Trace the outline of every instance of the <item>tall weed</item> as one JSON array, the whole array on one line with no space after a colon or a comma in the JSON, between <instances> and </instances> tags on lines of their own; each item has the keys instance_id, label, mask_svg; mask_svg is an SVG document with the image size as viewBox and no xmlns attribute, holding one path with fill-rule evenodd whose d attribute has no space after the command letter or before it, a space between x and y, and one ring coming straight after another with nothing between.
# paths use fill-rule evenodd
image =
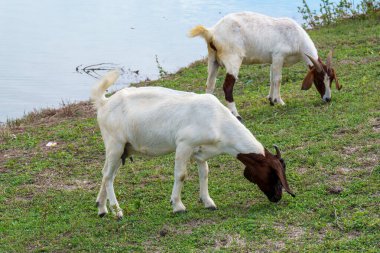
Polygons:
<instances>
[{"instance_id":1,"label":"tall weed","mask_svg":"<svg viewBox=\"0 0 380 253\"><path fill-rule=\"evenodd\" d=\"M318 14L316 10L311 10L309 6L305 0L302 1L302 7L298 7L298 12L301 13L304 21L304 27L308 27L313 28L325 25L329 25L337 22L343 19L351 17L355 17L361 15L367 16L371 16L380 11L380 1L376 0L363 0L356 4L354 0L341 0L336 4L328 0L321 0L319 11Z\"/></svg>"}]
</instances>

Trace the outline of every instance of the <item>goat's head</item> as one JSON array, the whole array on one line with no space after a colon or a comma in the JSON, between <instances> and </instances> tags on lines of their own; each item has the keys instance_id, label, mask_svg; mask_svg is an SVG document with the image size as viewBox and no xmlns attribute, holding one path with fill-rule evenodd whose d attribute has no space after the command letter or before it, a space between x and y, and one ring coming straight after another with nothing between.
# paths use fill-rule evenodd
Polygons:
<instances>
[{"instance_id":1,"label":"goat's head","mask_svg":"<svg viewBox=\"0 0 380 253\"><path fill-rule=\"evenodd\" d=\"M312 83L314 83L323 100L326 102L331 102L331 84L334 79L335 81L336 87L339 91L342 87L339 83L335 71L332 67L332 51L330 51L328 55L326 60L326 64L323 63L320 58L316 59L306 54L306 55L310 60L313 64L313 66L309 66L309 71L303 81L302 86L302 90L307 90L311 87Z\"/></svg>"},{"instance_id":2,"label":"goat's head","mask_svg":"<svg viewBox=\"0 0 380 253\"><path fill-rule=\"evenodd\" d=\"M237 158L246 166L244 172L244 176L251 182L257 184L260 189L268 198L272 202L278 202L282 197L282 187L290 194L295 197L294 193L290 189L287 182L285 174L285 163L281 156L279 149L275 146L276 151L276 155L271 154L266 148L265 151L265 156L258 154L251 153L249 154L238 154Z\"/></svg>"}]
</instances>

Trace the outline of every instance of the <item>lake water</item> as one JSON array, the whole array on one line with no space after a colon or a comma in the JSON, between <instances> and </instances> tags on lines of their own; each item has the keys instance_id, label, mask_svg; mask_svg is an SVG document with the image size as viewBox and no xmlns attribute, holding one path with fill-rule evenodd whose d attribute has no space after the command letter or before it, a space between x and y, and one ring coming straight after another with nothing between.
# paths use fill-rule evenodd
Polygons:
<instances>
[{"instance_id":1,"label":"lake water","mask_svg":"<svg viewBox=\"0 0 380 253\"><path fill-rule=\"evenodd\" d=\"M197 38L191 39L187 37L187 32L197 24L211 26L228 13L240 11L254 11L277 17L284 16L293 18L301 24L302 18L296 7L302 5L302 1L274 0L263 1L256 0L244 1L222 0L180 0L176 1L164 0L159 1L145 0L134 1L122 0L40 0L36 1L26 0L0 0L0 122L20 117L31 110L49 107L57 107L63 102L74 102L88 99L91 88L97 80L91 76L105 73L100 70L86 74L84 68L89 65L107 63L86 69L98 68L105 69L117 66L125 68L126 72L115 87L121 88L129 83L148 78L152 79L159 78L156 57L164 70L172 72L207 55L206 45L202 39ZM317 9L320 1L309 1L311 9ZM133 72L138 70L138 75Z\"/></svg>"}]
</instances>

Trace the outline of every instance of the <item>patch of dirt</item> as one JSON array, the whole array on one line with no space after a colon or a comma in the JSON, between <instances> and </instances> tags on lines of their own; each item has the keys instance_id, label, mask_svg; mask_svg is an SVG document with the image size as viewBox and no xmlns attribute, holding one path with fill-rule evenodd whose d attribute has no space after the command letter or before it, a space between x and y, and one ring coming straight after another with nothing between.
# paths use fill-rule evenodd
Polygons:
<instances>
[{"instance_id":1,"label":"patch of dirt","mask_svg":"<svg viewBox=\"0 0 380 253\"><path fill-rule=\"evenodd\" d=\"M20 202L27 202L33 199L34 194L32 193L28 193L26 194L22 195L24 196L15 196L14 200Z\"/></svg>"},{"instance_id":2,"label":"patch of dirt","mask_svg":"<svg viewBox=\"0 0 380 253\"><path fill-rule=\"evenodd\" d=\"M367 64L372 62L376 62L380 61L380 57L366 57L362 59L361 59L359 63L362 64Z\"/></svg>"},{"instance_id":3,"label":"patch of dirt","mask_svg":"<svg viewBox=\"0 0 380 253\"><path fill-rule=\"evenodd\" d=\"M20 189L20 191L16 191L14 195L12 195L12 197L6 199L5 202L8 205L14 205L17 201L17 205L21 203L24 204L29 205L35 195L35 191L32 189L27 189L23 188L25 189Z\"/></svg>"},{"instance_id":4,"label":"patch of dirt","mask_svg":"<svg viewBox=\"0 0 380 253\"><path fill-rule=\"evenodd\" d=\"M343 136L344 135L351 135L359 133L359 130L358 129L354 129L342 128L343 129L339 129L335 134L332 135L336 138L339 138Z\"/></svg>"},{"instance_id":5,"label":"patch of dirt","mask_svg":"<svg viewBox=\"0 0 380 253\"><path fill-rule=\"evenodd\" d=\"M328 233L334 233L338 231L335 225L330 223L325 227L323 228L314 234L318 237L318 241L321 243L323 242L325 238ZM354 231L356 230L345 233L344 233L342 237L345 237L349 239L354 239L360 236L362 234L358 231Z\"/></svg>"},{"instance_id":6,"label":"patch of dirt","mask_svg":"<svg viewBox=\"0 0 380 253\"><path fill-rule=\"evenodd\" d=\"M348 232L350 233L346 233L348 239L352 239L351 240L356 238L360 236L362 234L358 231L355 230L353 231Z\"/></svg>"},{"instance_id":7,"label":"patch of dirt","mask_svg":"<svg viewBox=\"0 0 380 253\"><path fill-rule=\"evenodd\" d=\"M275 252L279 252L285 250L286 246L285 242L284 242L280 240L273 241L271 240L266 240L268 241L264 241L260 246L262 247L260 249L256 249L255 252L266 253Z\"/></svg>"},{"instance_id":8,"label":"patch of dirt","mask_svg":"<svg viewBox=\"0 0 380 253\"><path fill-rule=\"evenodd\" d=\"M331 186L333 187L328 187L327 189L328 193L333 194L340 194L343 190L344 189L340 186Z\"/></svg>"},{"instance_id":9,"label":"patch of dirt","mask_svg":"<svg viewBox=\"0 0 380 253\"><path fill-rule=\"evenodd\" d=\"M338 174L332 174L334 175L330 175L327 182L326 181L327 190L332 189L339 187L347 181L348 175Z\"/></svg>"},{"instance_id":10,"label":"patch of dirt","mask_svg":"<svg viewBox=\"0 0 380 253\"><path fill-rule=\"evenodd\" d=\"M377 133L380 133L380 118L374 118L376 119L371 119L371 121L370 121L374 131Z\"/></svg>"},{"instance_id":11,"label":"patch of dirt","mask_svg":"<svg viewBox=\"0 0 380 253\"><path fill-rule=\"evenodd\" d=\"M352 168L340 167L342 168L339 168L335 171L339 174L342 175L346 175L352 172L354 169Z\"/></svg>"},{"instance_id":12,"label":"patch of dirt","mask_svg":"<svg viewBox=\"0 0 380 253\"><path fill-rule=\"evenodd\" d=\"M379 154L373 153L369 153L365 156L363 156L358 159L359 162L361 162L361 164L363 167L363 169L372 171L379 163L380 162L379 158Z\"/></svg>"},{"instance_id":13,"label":"patch of dirt","mask_svg":"<svg viewBox=\"0 0 380 253\"><path fill-rule=\"evenodd\" d=\"M341 192L336 189L342 188L342 184L348 181L355 180L353 179L357 178L357 173L368 175L371 175L375 167L379 164L380 160L379 154L375 151L376 152L368 152L363 150L366 146L356 147L346 147L343 152L343 154L348 156L354 153L361 155L356 160L361 164L357 167L340 167L336 168L334 172L329 177L327 184L327 191L333 194L338 194Z\"/></svg>"},{"instance_id":14,"label":"patch of dirt","mask_svg":"<svg viewBox=\"0 0 380 253\"><path fill-rule=\"evenodd\" d=\"M243 249L247 248L247 243L245 239L243 238L238 234L235 234L231 235L227 235L219 239L217 239L215 240L215 244L214 246L215 250L219 250L225 248L229 248L233 245L236 245L238 249Z\"/></svg>"},{"instance_id":15,"label":"patch of dirt","mask_svg":"<svg viewBox=\"0 0 380 253\"><path fill-rule=\"evenodd\" d=\"M304 228L292 225L286 225L278 223L274 225L274 229L281 233L284 233L288 239L297 240L299 239L306 233Z\"/></svg>"},{"instance_id":16,"label":"patch of dirt","mask_svg":"<svg viewBox=\"0 0 380 253\"><path fill-rule=\"evenodd\" d=\"M43 192L49 189L69 191L80 189L93 190L97 185L97 184L88 180L84 179L66 179L65 176L58 172L51 169L46 169L35 176L34 183L31 185Z\"/></svg>"},{"instance_id":17,"label":"patch of dirt","mask_svg":"<svg viewBox=\"0 0 380 253\"><path fill-rule=\"evenodd\" d=\"M351 155L355 153L361 149L361 147L360 146L356 146L352 147L350 146L346 146L348 147L344 147L342 153L347 155Z\"/></svg>"},{"instance_id":18,"label":"patch of dirt","mask_svg":"<svg viewBox=\"0 0 380 253\"><path fill-rule=\"evenodd\" d=\"M339 61L339 65L342 65L340 64L345 65L356 65L357 63L353 60L348 59L344 59L344 60Z\"/></svg>"},{"instance_id":19,"label":"patch of dirt","mask_svg":"<svg viewBox=\"0 0 380 253\"><path fill-rule=\"evenodd\" d=\"M309 168L301 167L300 168L296 168L296 172L300 174L303 174L307 173L308 169Z\"/></svg>"},{"instance_id":20,"label":"patch of dirt","mask_svg":"<svg viewBox=\"0 0 380 253\"><path fill-rule=\"evenodd\" d=\"M46 126L54 125L66 119L75 118L81 119L84 118L96 117L96 111L90 101L83 101L85 102L73 103L62 103L60 108L48 108L39 110L35 110L29 113L22 118L7 123L7 125L11 130L13 132L22 130L24 125L30 126L37 125L48 125Z\"/></svg>"},{"instance_id":21,"label":"patch of dirt","mask_svg":"<svg viewBox=\"0 0 380 253\"><path fill-rule=\"evenodd\" d=\"M4 174L9 172L9 170L5 168L1 167L0 168L0 174L3 174L4 172ZM0 162L1 164L1 160Z\"/></svg>"},{"instance_id":22,"label":"patch of dirt","mask_svg":"<svg viewBox=\"0 0 380 253\"><path fill-rule=\"evenodd\" d=\"M16 158L20 158L20 160L25 158L33 157L37 152L33 150L14 149L9 149L1 152L4 153L0 155L0 167L3 168L7 160ZM6 170L4 167L3 170ZM1 173L1 168L0 171Z\"/></svg>"},{"instance_id":23,"label":"patch of dirt","mask_svg":"<svg viewBox=\"0 0 380 253\"><path fill-rule=\"evenodd\" d=\"M210 225L215 224L215 221L207 219L207 220L194 219L184 223L182 223L180 229L177 227L172 227L168 225L164 225L157 234L161 237L169 236L175 234L190 234L194 231L193 230L199 227L206 225Z\"/></svg>"},{"instance_id":24,"label":"patch of dirt","mask_svg":"<svg viewBox=\"0 0 380 253\"><path fill-rule=\"evenodd\" d=\"M179 234L191 234L193 231L195 229L202 226L215 224L215 221L207 219L203 220L195 219L182 224L181 226L181 230L179 230L175 231Z\"/></svg>"},{"instance_id":25,"label":"patch of dirt","mask_svg":"<svg viewBox=\"0 0 380 253\"><path fill-rule=\"evenodd\" d=\"M380 57L365 57L361 59L359 60L361 61L356 61L349 59L344 59L340 61L339 60L339 64L346 65L352 65L363 64L367 64L372 62L376 62L380 61Z\"/></svg>"},{"instance_id":26,"label":"patch of dirt","mask_svg":"<svg viewBox=\"0 0 380 253\"><path fill-rule=\"evenodd\" d=\"M138 183L137 184L140 188L144 188L144 187L152 182L157 181L161 182L165 182L171 179L165 175L161 174L153 174L155 175L151 175L148 177L144 178ZM188 180L188 178L185 179ZM127 164L127 161L126 162Z\"/></svg>"},{"instance_id":27,"label":"patch of dirt","mask_svg":"<svg viewBox=\"0 0 380 253\"><path fill-rule=\"evenodd\" d=\"M318 236L318 241L322 243L324 240L327 234L332 231L336 231L336 230L333 226L332 224L326 224L328 225L317 232L315 234L317 238Z\"/></svg>"}]
</instances>

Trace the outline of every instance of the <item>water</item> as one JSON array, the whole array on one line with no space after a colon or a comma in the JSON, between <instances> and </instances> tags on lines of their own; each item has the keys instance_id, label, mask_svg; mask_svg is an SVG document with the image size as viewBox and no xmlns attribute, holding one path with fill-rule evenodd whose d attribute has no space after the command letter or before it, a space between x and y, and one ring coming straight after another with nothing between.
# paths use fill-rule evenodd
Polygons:
<instances>
[{"instance_id":1,"label":"water","mask_svg":"<svg viewBox=\"0 0 380 253\"><path fill-rule=\"evenodd\" d=\"M172 72L207 55L206 44L198 38L191 39L185 34L197 24L211 26L228 13L247 10L254 11L277 17L284 16L290 17L301 23L302 19L296 8L302 5L302 1L272 0L265 1L253 0L242 1L224 0L181 0L177 1L163 0L159 1L145 0L134 1L118 0L103 1L99 0L11 0L0 0L0 122L20 117L31 110L49 107L57 107L62 103L88 100L90 89L97 80L86 74L77 72L76 67L80 69L89 65L103 63L113 63L102 67L116 66L125 68L127 74L118 82L118 89L131 83L148 78L152 79L159 78L156 57L164 70ZM312 1L311 8L316 9L320 3L316 1ZM127 71L138 71L138 75Z\"/></svg>"}]
</instances>

